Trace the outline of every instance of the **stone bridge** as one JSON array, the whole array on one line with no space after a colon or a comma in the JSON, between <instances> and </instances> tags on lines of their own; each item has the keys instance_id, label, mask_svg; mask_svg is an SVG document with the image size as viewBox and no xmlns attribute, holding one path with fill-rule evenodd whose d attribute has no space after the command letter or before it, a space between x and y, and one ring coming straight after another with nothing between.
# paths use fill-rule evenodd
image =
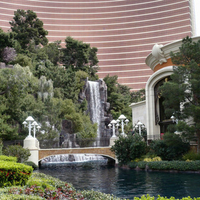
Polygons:
<instances>
[{"instance_id":1,"label":"stone bridge","mask_svg":"<svg viewBox=\"0 0 200 200\"><path fill-rule=\"evenodd\" d=\"M49 156L64 154L92 154L101 155L107 157L110 163L116 162L114 163L117 164L118 164L118 160L116 159L115 154L111 151L111 147L113 144L113 142L117 137L113 139L113 141L111 139L111 146L108 147L96 147L78 148L54 148L44 149L40 149L39 145L39 141L35 138L30 136L31 137L26 137L24 141L24 148L28 148L29 149L31 154L28 160L33 162L37 165L39 164L41 160Z\"/></svg>"},{"instance_id":2,"label":"stone bridge","mask_svg":"<svg viewBox=\"0 0 200 200\"><path fill-rule=\"evenodd\" d=\"M110 149L110 147L90 147L86 148L65 148L47 149L39 149L38 152L38 161L40 161L46 157L54 155L65 154L95 154L104 156L110 158L114 160L116 160L115 155Z\"/></svg>"}]
</instances>

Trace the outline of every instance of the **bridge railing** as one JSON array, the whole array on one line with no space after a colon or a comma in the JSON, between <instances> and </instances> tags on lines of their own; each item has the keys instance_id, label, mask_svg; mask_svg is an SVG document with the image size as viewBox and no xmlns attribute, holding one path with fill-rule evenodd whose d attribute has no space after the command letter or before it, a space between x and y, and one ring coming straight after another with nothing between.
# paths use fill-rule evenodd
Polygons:
<instances>
[{"instance_id":1,"label":"bridge railing","mask_svg":"<svg viewBox=\"0 0 200 200\"><path fill-rule=\"evenodd\" d=\"M67 140L63 141L63 142L57 139L51 140L48 139L42 140L39 141L41 150L42 149L55 148L76 148L93 147L106 147L110 145L110 137L102 137L104 138L88 139L79 139L75 138L74 140Z\"/></svg>"}]
</instances>

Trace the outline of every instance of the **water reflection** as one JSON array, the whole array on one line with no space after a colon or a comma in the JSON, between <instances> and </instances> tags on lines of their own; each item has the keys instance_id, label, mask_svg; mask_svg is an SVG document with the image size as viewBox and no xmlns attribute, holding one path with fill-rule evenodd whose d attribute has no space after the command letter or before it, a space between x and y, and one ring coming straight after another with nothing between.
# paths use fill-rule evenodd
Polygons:
<instances>
[{"instance_id":1,"label":"water reflection","mask_svg":"<svg viewBox=\"0 0 200 200\"><path fill-rule=\"evenodd\" d=\"M136 196L140 197L140 196L148 194L155 196L159 195L169 197L173 196L176 198L180 198L188 196L195 197L200 197L200 174L175 173L159 172L148 172L131 170L105 166L94 165L92 166L87 166L59 167L54 166L54 167L43 169L37 170L40 172L51 175L62 180L73 184L76 189L85 190L92 190L99 191L110 194L113 194L118 197L123 198L127 198L132 199Z\"/></svg>"}]
</instances>

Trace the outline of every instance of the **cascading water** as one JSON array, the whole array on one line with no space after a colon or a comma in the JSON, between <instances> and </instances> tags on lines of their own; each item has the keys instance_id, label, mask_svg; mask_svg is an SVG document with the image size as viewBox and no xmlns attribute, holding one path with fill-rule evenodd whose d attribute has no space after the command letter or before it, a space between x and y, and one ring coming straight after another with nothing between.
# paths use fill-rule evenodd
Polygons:
<instances>
[{"instance_id":1,"label":"cascading water","mask_svg":"<svg viewBox=\"0 0 200 200\"><path fill-rule=\"evenodd\" d=\"M77 166L88 165L90 166L91 164L96 165L96 164L101 165L107 165L108 159L100 155L92 154L61 154L59 155L53 155L45 158L40 162L40 166L41 168L46 167L64 166Z\"/></svg>"},{"instance_id":2,"label":"cascading water","mask_svg":"<svg viewBox=\"0 0 200 200\"><path fill-rule=\"evenodd\" d=\"M88 81L90 93L90 103L89 108L91 120L93 123L97 123L98 124L97 135L98 139L100 136L100 132L101 118L101 114L102 110L101 106L100 89L99 82Z\"/></svg>"}]
</instances>

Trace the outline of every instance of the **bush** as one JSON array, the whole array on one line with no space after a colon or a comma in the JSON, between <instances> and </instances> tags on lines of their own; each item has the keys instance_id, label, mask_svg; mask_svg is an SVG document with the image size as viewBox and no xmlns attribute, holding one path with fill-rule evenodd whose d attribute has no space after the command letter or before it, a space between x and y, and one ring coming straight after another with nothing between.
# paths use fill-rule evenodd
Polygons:
<instances>
[{"instance_id":1,"label":"bush","mask_svg":"<svg viewBox=\"0 0 200 200\"><path fill-rule=\"evenodd\" d=\"M26 186L22 187L13 187L4 189L4 194L15 195L21 194L23 198L24 197L29 197L25 199L28 199L34 197L36 197L32 199L80 199L84 199L82 194L77 192L71 185L60 180L52 177L48 175L37 173L33 173ZM1 196L3 192L0 192Z\"/></svg>"},{"instance_id":2,"label":"bush","mask_svg":"<svg viewBox=\"0 0 200 200\"><path fill-rule=\"evenodd\" d=\"M120 200L120 198L118 198L112 195L99 192L91 190L92 191L88 191L84 190L85 191L81 191L81 192L86 199L93 200Z\"/></svg>"},{"instance_id":3,"label":"bush","mask_svg":"<svg viewBox=\"0 0 200 200\"><path fill-rule=\"evenodd\" d=\"M21 146L17 145L11 145L9 146L3 151L4 155L10 156L17 157L17 162L22 163L28 160L28 159L31 154L30 155L30 151L29 149L25 149Z\"/></svg>"},{"instance_id":4,"label":"bush","mask_svg":"<svg viewBox=\"0 0 200 200\"><path fill-rule=\"evenodd\" d=\"M194 160L192 161L196 160L200 160L200 153L196 153L192 151L189 151L189 152L183 155L182 159L186 161L187 160Z\"/></svg>"},{"instance_id":5,"label":"bush","mask_svg":"<svg viewBox=\"0 0 200 200\"><path fill-rule=\"evenodd\" d=\"M38 167L34 162L30 161L25 161L23 164L30 166L35 170L39 168Z\"/></svg>"},{"instance_id":6,"label":"bush","mask_svg":"<svg viewBox=\"0 0 200 200\"><path fill-rule=\"evenodd\" d=\"M7 161L0 161L0 187L5 187L15 185L25 185L33 170L33 168L29 166L24 165L24 164Z\"/></svg>"},{"instance_id":7,"label":"bush","mask_svg":"<svg viewBox=\"0 0 200 200\"><path fill-rule=\"evenodd\" d=\"M0 160L2 161L6 161L17 162L17 158L15 157L10 156L0 155Z\"/></svg>"},{"instance_id":8,"label":"bush","mask_svg":"<svg viewBox=\"0 0 200 200\"><path fill-rule=\"evenodd\" d=\"M154 198L156 197L150 197L150 195L145 195L147 196L144 195L139 198L140 197L134 197L134 200L156 200L154 199L159 200L177 200L173 197L168 198L166 197L161 197L159 194L158 197ZM182 199L178 199L181 200L194 200L190 197L183 197ZM193 199L195 200L200 200L200 197L196 198Z\"/></svg>"},{"instance_id":9,"label":"bush","mask_svg":"<svg viewBox=\"0 0 200 200\"><path fill-rule=\"evenodd\" d=\"M119 139L115 141L115 144L111 147L111 151L115 152L115 156L116 155L119 162L119 164L126 164L130 162L132 160L136 160L134 159L139 158L143 155L146 154L147 145L146 144L143 140L143 137L140 136L136 134L134 135L128 135L127 137L119 136Z\"/></svg>"},{"instance_id":10,"label":"bush","mask_svg":"<svg viewBox=\"0 0 200 200\"><path fill-rule=\"evenodd\" d=\"M182 158L183 154L184 154L189 151L190 147L189 143L187 143L183 142L180 136L181 135L179 135L172 133L166 133L163 138L163 140L155 140L150 143L150 149L158 156L162 158L162 160L178 160Z\"/></svg>"},{"instance_id":11,"label":"bush","mask_svg":"<svg viewBox=\"0 0 200 200\"><path fill-rule=\"evenodd\" d=\"M44 198L37 196L24 195L14 194L5 194L1 195L0 199L3 200L40 200L44 199Z\"/></svg>"},{"instance_id":12,"label":"bush","mask_svg":"<svg viewBox=\"0 0 200 200\"><path fill-rule=\"evenodd\" d=\"M135 164L130 163L127 165L131 168L134 168L139 167L141 169L145 169L148 164L148 169L159 170L170 170L187 171L195 171L200 170L200 161L193 161L189 162L181 161L155 161L151 162L139 161L141 162L133 163Z\"/></svg>"}]
</instances>

